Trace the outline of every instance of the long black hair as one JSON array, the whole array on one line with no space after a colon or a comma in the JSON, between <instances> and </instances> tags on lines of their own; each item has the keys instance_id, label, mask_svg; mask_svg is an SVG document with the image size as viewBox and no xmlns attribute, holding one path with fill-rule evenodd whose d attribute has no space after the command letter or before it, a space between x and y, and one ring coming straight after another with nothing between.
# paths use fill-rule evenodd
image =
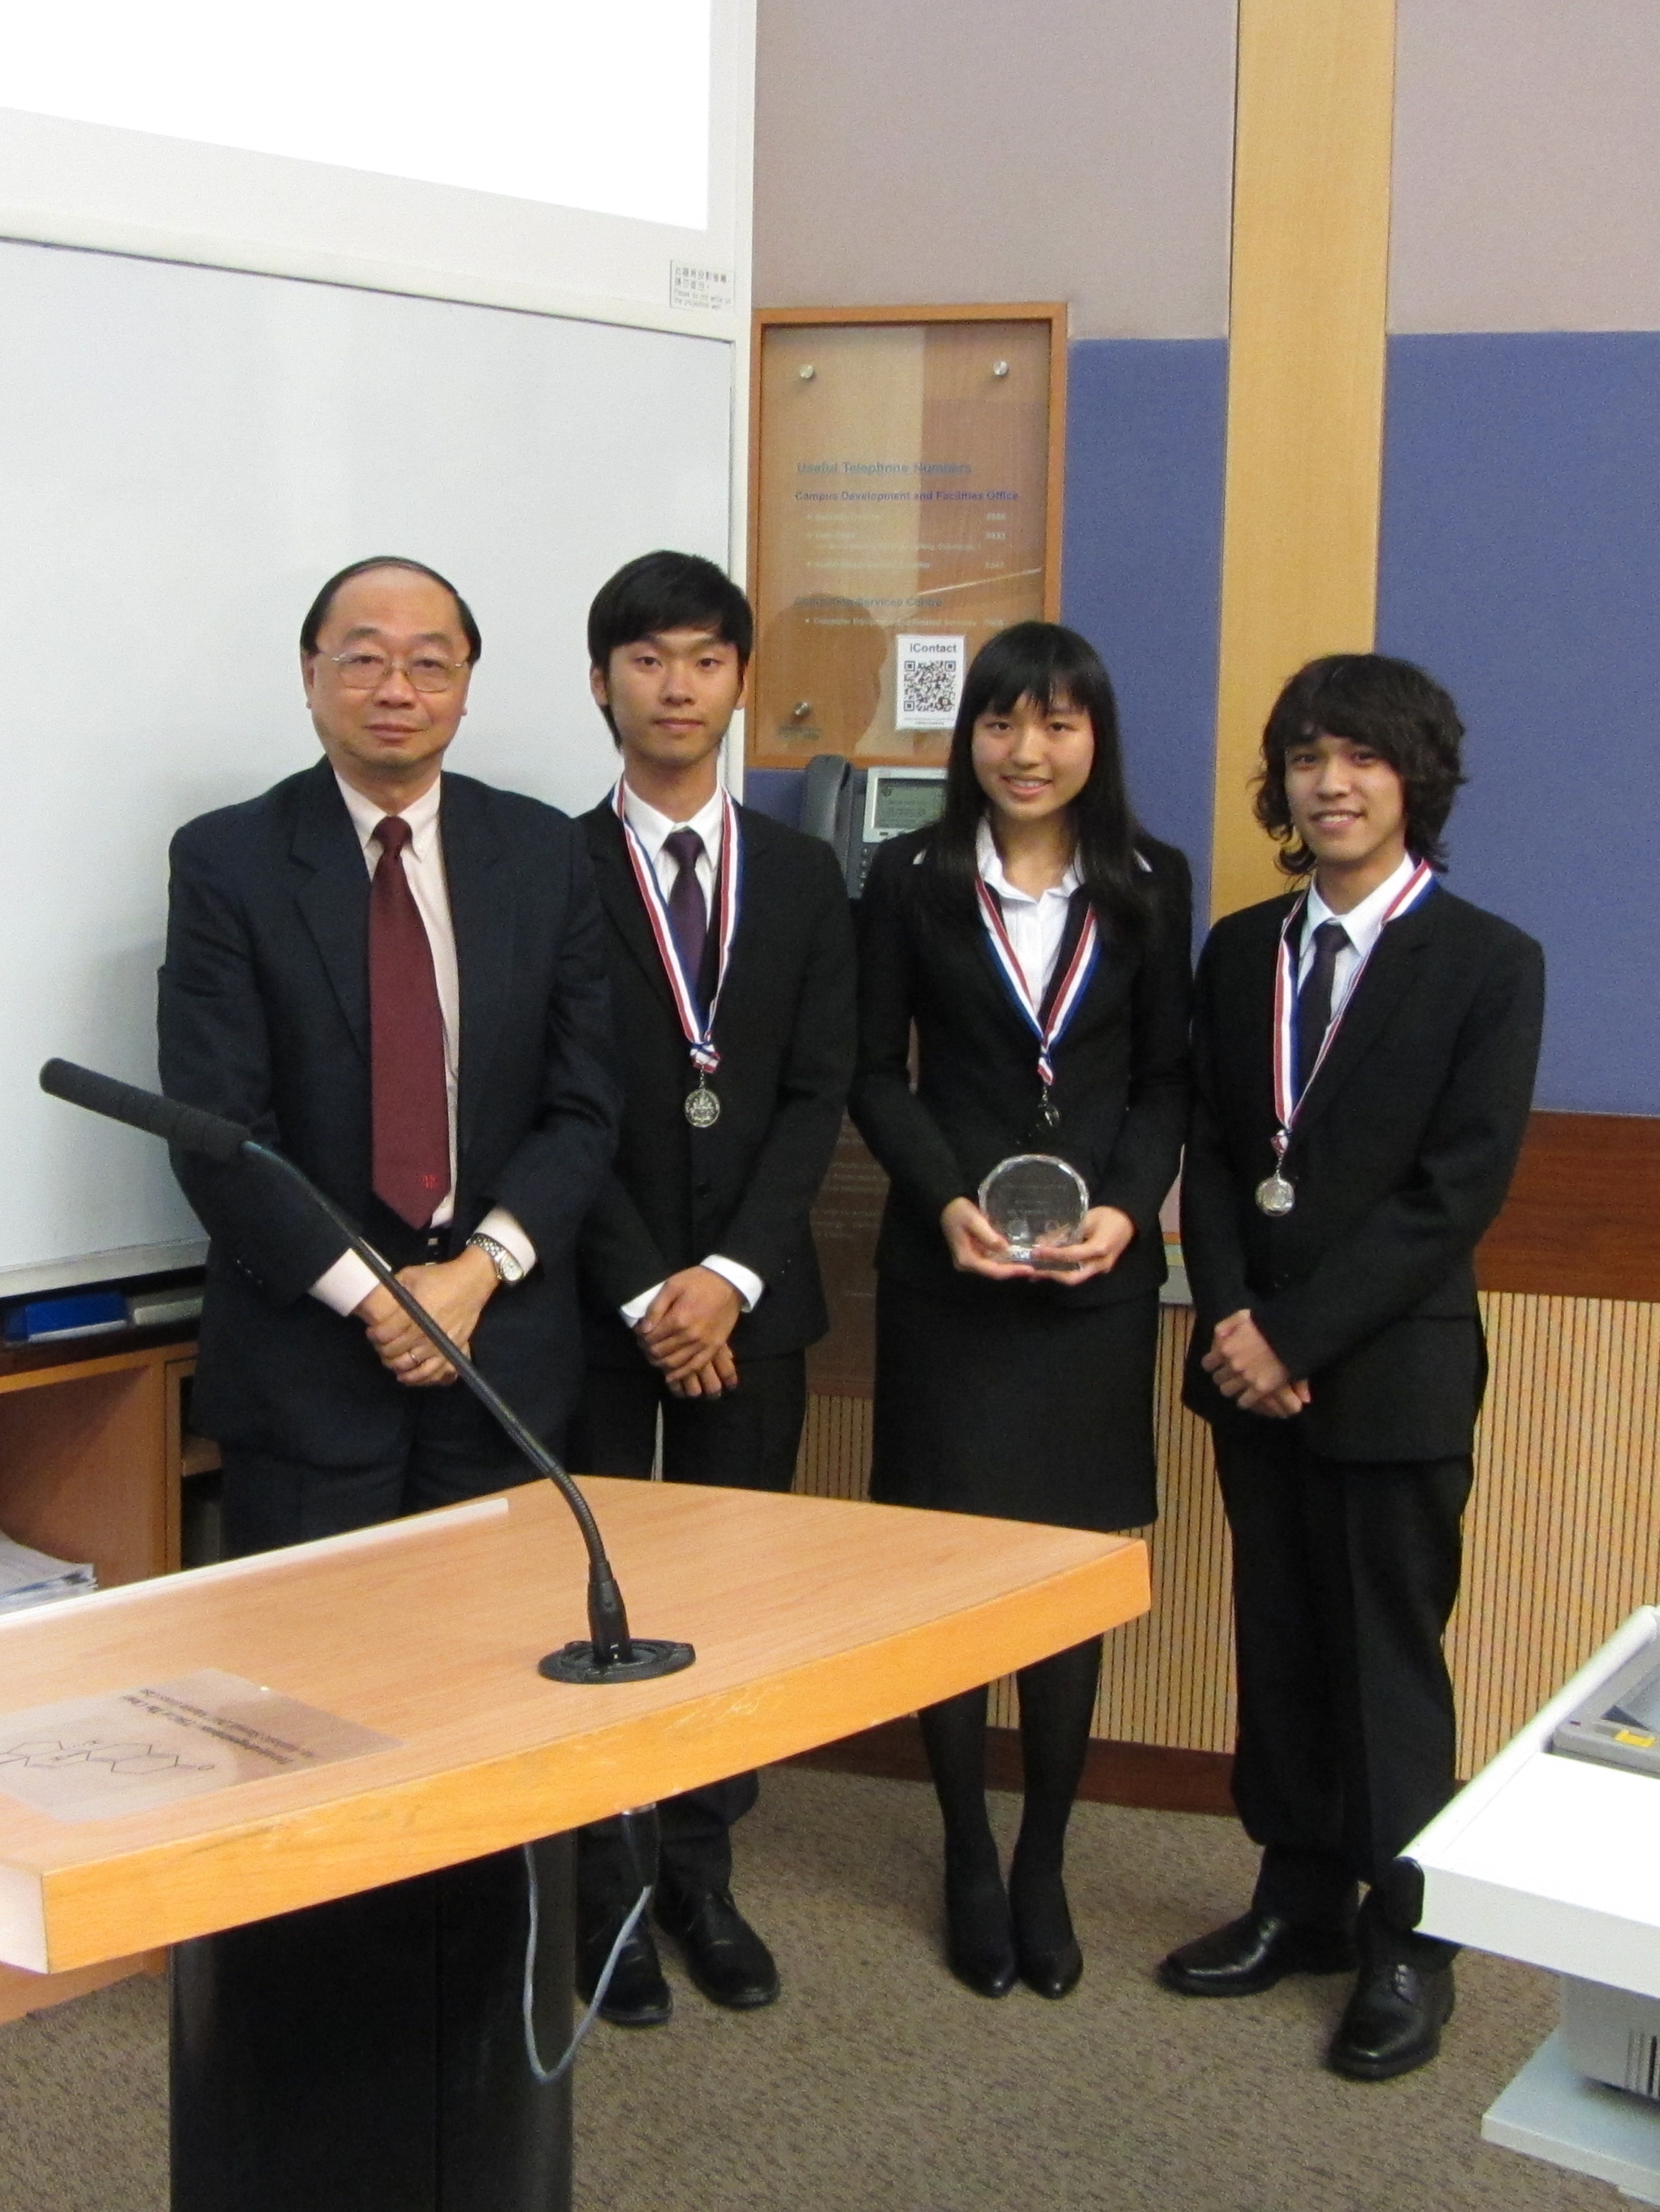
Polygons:
<instances>
[{"instance_id":1,"label":"long black hair","mask_svg":"<svg viewBox=\"0 0 1660 2212\"><path fill-rule=\"evenodd\" d=\"M1044 711L1059 705L1088 714L1093 732L1093 757L1087 780L1070 806L1079 877L1102 920L1126 938L1138 939L1146 932L1151 910L1146 872L1137 857L1138 825L1130 809L1124 782L1116 703L1106 667L1089 641L1071 629L1050 623L1027 620L998 633L981 648L967 672L951 744L944 809L929 837L924 870L945 902L959 907L971 903L977 872L976 835L988 802L975 773L971 750L975 724L983 714L1007 714L1025 698Z\"/></svg>"},{"instance_id":2,"label":"long black hair","mask_svg":"<svg viewBox=\"0 0 1660 2212\"><path fill-rule=\"evenodd\" d=\"M1324 733L1369 747L1396 771L1402 783L1407 848L1414 858L1444 868L1444 830L1456 792L1465 780L1459 761L1463 726L1451 696L1420 668L1403 660L1374 653L1327 656L1309 663L1286 684L1269 715L1262 742L1262 761L1255 799L1256 818L1282 844L1277 864L1287 875L1300 878L1313 871L1316 859L1293 830L1286 789L1286 753L1311 736Z\"/></svg>"}]
</instances>

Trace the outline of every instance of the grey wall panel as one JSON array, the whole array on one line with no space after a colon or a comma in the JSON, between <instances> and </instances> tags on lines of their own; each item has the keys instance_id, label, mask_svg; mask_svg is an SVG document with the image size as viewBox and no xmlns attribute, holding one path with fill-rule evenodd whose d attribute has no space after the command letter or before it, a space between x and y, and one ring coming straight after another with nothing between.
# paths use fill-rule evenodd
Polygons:
<instances>
[{"instance_id":1,"label":"grey wall panel","mask_svg":"<svg viewBox=\"0 0 1660 2212\"><path fill-rule=\"evenodd\" d=\"M1660 163L1655 157L1660 110L1660 7L1643 0L1400 0L1390 315L1395 331L1660 330Z\"/></svg>"},{"instance_id":2,"label":"grey wall panel","mask_svg":"<svg viewBox=\"0 0 1660 2212\"><path fill-rule=\"evenodd\" d=\"M1075 337L1217 337L1226 330L1235 38L1233 0L759 0L754 294L758 306L1070 299Z\"/></svg>"}]
</instances>

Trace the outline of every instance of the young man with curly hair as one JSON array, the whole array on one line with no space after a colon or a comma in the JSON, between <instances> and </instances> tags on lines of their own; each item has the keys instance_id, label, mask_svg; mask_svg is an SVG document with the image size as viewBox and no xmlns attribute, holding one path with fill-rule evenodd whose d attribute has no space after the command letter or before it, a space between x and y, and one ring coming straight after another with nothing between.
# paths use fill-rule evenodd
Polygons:
<instances>
[{"instance_id":1,"label":"young man with curly hair","mask_svg":"<svg viewBox=\"0 0 1660 2212\"><path fill-rule=\"evenodd\" d=\"M1442 834L1459 783L1462 726L1451 699L1418 668L1378 654L1344 654L1312 662L1286 686L1265 730L1256 811L1300 889L1219 921L1203 952L1196 981L1194 1120L1184 1165L1182 1235L1196 1310L1185 1401L1209 1422L1233 1544L1240 1705L1234 1800L1262 1859L1250 1911L1164 1959L1160 1980L1184 1996L1248 1996L1292 1973L1360 1970L1327 2059L1352 2079L1386 2080L1432 2059L1452 2003L1452 1946L1415 1933L1416 1905L1396 1858L1455 1789L1453 1698L1441 1641L1459 1587L1461 1526L1487 1366L1472 1255L1505 1198L1527 1122L1542 1016L1543 956L1532 939L1441 888Z\"/></svg>"}]
</instances>

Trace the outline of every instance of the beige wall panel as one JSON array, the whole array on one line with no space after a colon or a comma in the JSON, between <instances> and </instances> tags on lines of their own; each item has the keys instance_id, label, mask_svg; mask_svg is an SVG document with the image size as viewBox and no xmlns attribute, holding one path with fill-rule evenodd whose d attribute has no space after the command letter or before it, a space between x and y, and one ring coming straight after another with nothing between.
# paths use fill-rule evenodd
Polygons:
<instances>
[{"instance_id":1,"label":"beige wall panel","mask_svg":"<svg viewBox=\"0 0 1660 2212\"><path fill-rule=\"evenodd\" d=\"M1477 1442L1476 1482L1467 1523L1464 1583L1448 1644L1460 1709L1460 1772L1475 1772L1638 1605L1660 1602L1660 1304L1499 1294L1483 1298L1493 1366L1487 1401ZM1180 1372L1192 1320L1186 1309L1164 1309L1157 1373L1162 1517L1151 1532L1153 1610L1110 1635L1095 1733L1110 1740L1223 1752L1231 1749L1234 1729L1229 1548L1204 1427L1180 1407ZM870 1404L864 1398L812 1398L797 1487L832 1497L863 1495L870 1457ZM992 1703L994 1723L1015 1724L1012 1684L998 1684Z\"/></svg>"},{"instance_id":2,"label":"beige wall panel","mask_svg":"<svg viewBox=\"0 0 1660 2212\"><path fill-rule=\"evenodd\" d=\"M1654 154L1660 108L1660 8L1643 0L1400 0L1390 328L1401 331L1660 329L1660 165Z\"/></svg>"},{"instance_id":3,"label":"beige wall panel","mask_svg":"<svg viewBox=\"0 0 1660 2212\"><path fill-rule=\"evenodd\" d=\"M1208 337L1226 332L1235 16L1230 0L759 0L758 21L754 302L759 307L1070 299L1075 337Z\"/></svg>"},{"instance_id":4,"label":"beige wall panel","mask_svg":"<svg viewBox=\"0 0 1660 2212\"><path fill-rule=\"evenodd\" d=\"M1280 889L1271 845L1252 821L1249 791L1265 717L1284 680L1307 659L1327 652L1370 649L1373 635L1383 417L1395 0L1241 0L1220 663L1212 904L1219 915Z\"/></svg>"}]
</instances>

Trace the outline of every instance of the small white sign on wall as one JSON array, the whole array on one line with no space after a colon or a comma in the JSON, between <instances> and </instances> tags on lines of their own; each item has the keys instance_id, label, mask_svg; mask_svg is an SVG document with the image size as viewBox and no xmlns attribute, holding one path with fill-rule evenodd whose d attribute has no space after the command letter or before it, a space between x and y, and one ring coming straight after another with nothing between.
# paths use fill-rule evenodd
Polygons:
<instances>
[{"instance_id":1,"label":"small white sign on wall","mask_svg":"<svg viewBox=\"0 0 1660 2212\"><path fill-rule=\"evenodd\" d=\"M951 731L954 726L966 668L966 638L961 635L901 635L895 639L897 656L895 727L901 730Z\"/></svg>"}]
</instances>

